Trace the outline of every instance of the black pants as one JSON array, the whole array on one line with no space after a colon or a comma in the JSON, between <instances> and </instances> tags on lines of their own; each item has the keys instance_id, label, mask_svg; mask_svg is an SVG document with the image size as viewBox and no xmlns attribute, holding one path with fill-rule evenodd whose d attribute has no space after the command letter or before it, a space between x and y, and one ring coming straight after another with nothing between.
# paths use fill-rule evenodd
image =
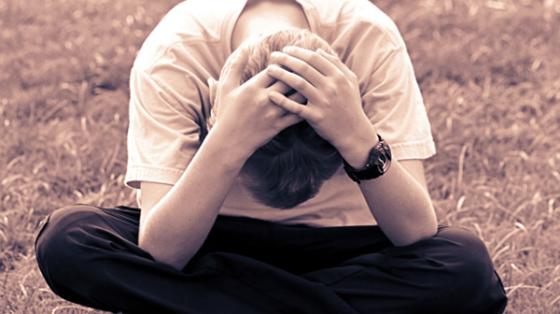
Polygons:
<instances>
[{"instance_id":1,"label":"black pants","mask_svg":"<svg viewBox=\"0 0 560 314\"><path fill-rule=\"evenodd\" d=\"M202 248L181 272L157 261L137 246L138 229L140 213L138 209L125 207L106 208L78 205L59 209L52 213L37 236L36 253L40 269L48 284L55 293L70 301L103 310L136 313L319 313L502 313L508 301L502 283L494 270L485 245L474 235L463 229L441 226L436 236L405 247L393 247L378 226L331 227L317 228L300 225L291 226L246 218L219 216Z\"/></svg>"}]
</instances>

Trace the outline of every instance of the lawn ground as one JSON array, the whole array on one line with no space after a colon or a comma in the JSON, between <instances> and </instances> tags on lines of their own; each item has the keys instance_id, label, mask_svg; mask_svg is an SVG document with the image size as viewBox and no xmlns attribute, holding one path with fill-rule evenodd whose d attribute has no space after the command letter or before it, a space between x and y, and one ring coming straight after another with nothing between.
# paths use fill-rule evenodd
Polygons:
<instances>
[{"instance_id":1,"label":"lawn ground","mask_svg":"<svg viewBox=\"0 0 560 314\"><path fill-rule=\"evenodd\" d=\"M465 227L476 233L485 241L510 298L508 313L560 313L560 52L560 3L555 0L418 0L374 1L396 21L407 43L425 99L439 154L426 162L430 190L441 223ZM165 12L177 1L117 0L62 0L30 1L0 0L0 180L0 313L81 313L96 312L64 301L50 292L37 270L33 253L33 242L40 221L56 207L77 202L108 206L133 203L133 194L122 185L126 164L126 146L128 75L134 55L145 37Z\"/></svg>"}]
</instances>

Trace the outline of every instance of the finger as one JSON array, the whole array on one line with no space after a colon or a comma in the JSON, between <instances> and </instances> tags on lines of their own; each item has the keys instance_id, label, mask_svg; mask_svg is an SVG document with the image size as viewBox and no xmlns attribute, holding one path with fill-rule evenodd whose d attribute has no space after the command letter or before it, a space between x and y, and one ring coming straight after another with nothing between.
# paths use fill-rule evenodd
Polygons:
<instances>
[{"instance_id":1,"label":"finger","mask_svg":"<svg viewBox=\"0 0 560 314\"><path fill-rule=\"evenodd\" d=\"M273 91L276 91L280 93L285 94L289 92L292 88L283 82L277 80L271 76L267 74L266 69L260 72L252 78L245 83L245 84L249 83L258 88L267 88Z\"/></svg>"},{"instance_id":2,"label":"finger","mask_svg":"<svg viewBox=\"0 0 560 314\"><path fill-rule=\"evenodd\" d=\"M245 48L238 48L234 53L235 55L231 57L233 61L224 69L220 76L224 77L223 87L230 90L241 85L241 81L243 73L249 58L249 50Z\"/></svg>"},{"instance_id":3,"label":"finger","mask_svg":"<svg viewBox=\"0 0 560 314\"><path fill-rule=\"evenodd\" d=\"M331 62L332 63L343 73L347 75L353 74L353 73L342 61L338 56L330 53L322 49L318 49L317 52L320 55Z\"/></svg>"},{"instance_id":4,"label":"finger","mask_svg":"<svg viewBox=\"0 0 560 314\"><path fill-rule=\"evenodd\" d=\"M297 74L288 71L284 69L277 65L269 65L267 69L268 74L276 79L281 81L300 93L305 97L311 101L316 103L320 98L319 90L306 80Z\"/></svg>"},{"instance_id":5,"label":"finger","mask_svg":"<svg viewBox=\"0 0 560 314\"><path fill-rule=\"evenodd\" d=\"M251 84L255 86L255 87L264 88L271 86L276 80L268 73L267 68L265 68L255 75L248 80L245 84Z\"/></svg>"},{"instance_id":6,"label":"finger","mask_svg":"<svg viewBox=\"0 0 560 314\"><path fill-rule=\"evenodd\" d=\"M288 98L300 104L305 105L306 105L307 99L302 95L298 92L294 92L296 93L291 94Z\"/></svg>"},{"instance_id":7,"label":"finger","mask_svg":"<svg viewBox=\"0 0 560 314\"><path fill-rule=\"evenodd\" d=\"M324 75L320 72L314 67L310 64L306 62L301 59L282 52L274 51L271 56L271 62L285 67L291 70L299 75L308 81L314 86L319 87L324 80Z\"/></svg>"},{"instance_id":8,"label":"finger","mask_svg":"<svg viewBox=\"0 0 560 314\"><path fill-rule=\"evenodd\" d=\"M309 64L316 69L325 76L331 76L337 74L340 70L328 59L316 52L311 50L298 47L294 46L288 46L283 49L284 53L302 60Z\"/></svg>"},{"instance_id":9,"label":"finger","mask_svg":"<svg viewBox=\"0 0 560 314\"><path fill-rule=\"evenodd\" d=\"M306 105L307 99L297 92L292 93L291 95L287 96L285 92L279 92L289 99L301 105ZM291 113L280 106L276 105L273 102L273 105L277 108L282 111L282 116L293 115L293 113Z\"/></svg>"},{"instance_id":10,"label":"finger","mask_svg":"<svg viewBox=\"0 0 560 314\"><path fill-rule=\"evenodd\" d=\"M291 90L293 89L282 81L275 80L275 82L268 88L271 90L276 91L280 93L285 95L287 93Z\"/></svg>"},{"instance_id":11,"label":"finger","mask_svg":"<svg viewBox=\"0 0 560 314\"><path fill-rule=\"evenodd\" d=\"M305 120L301 117L297 115L293 114L288 114L284 116L280 118L279 118L278 122L277 127L282 130L288 127L296 124Z\"/></svg>"},{"instance_id":12,"label":"finger","mask_svg":"<svg viewBox=\"0 0 560 314\"><path fill-rule=\"evenodd\" d=\"M289 112L294 114L306 120L310 120L313 119L314 115L311 108L305 105L303 105L293 100L286 97L278 92L270 91L268 95L272 103L275 104Z\"/></svg>"}]
</instances>

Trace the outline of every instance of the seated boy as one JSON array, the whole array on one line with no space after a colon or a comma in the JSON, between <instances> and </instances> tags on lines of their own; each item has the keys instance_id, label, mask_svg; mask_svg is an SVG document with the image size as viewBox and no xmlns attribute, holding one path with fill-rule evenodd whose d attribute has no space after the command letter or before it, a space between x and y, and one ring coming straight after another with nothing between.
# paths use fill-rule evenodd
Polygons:
<instances>
[{"instance_id":1,"label":"seated boy","mask_svg":"<svg viewBox=\"0 0 560 314\"><path fill-rule=\"evenodd\" d=\"M127 184L139 190L139 208L99 208L82 205L61 208L52 214L37 238L37 259L43 275L54 292L71 301L96 308L113 311L165 313L499 313L506 307L505 293L483 243L466 230L438 225L427 189L421 160L435 153L428 120L405 46L393 23L368 1L188 1L177 6L166 16L142 46L132 70Z\"/></svg>"}]
</instances>

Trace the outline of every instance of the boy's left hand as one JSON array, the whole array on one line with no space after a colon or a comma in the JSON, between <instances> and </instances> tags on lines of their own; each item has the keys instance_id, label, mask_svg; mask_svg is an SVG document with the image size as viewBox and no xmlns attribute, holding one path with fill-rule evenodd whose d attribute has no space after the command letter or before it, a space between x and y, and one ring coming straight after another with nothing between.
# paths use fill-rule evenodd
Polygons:
<instances>
[{"instance_id":1,"label":"boy's left hand","mask_svg":"<svg viewBox=\"0 0 560 314\"><path fill-rule=\"evenodd\" d=\"M372 136L376 138L374 128L363 110L358 80L355 74L337 57L322 50L314 51L297 47L288 47L281 52L273 52L268 70L269 75L293 88L307 99L307 105L303 105L292 100L277 92L269 92L269 98L274 103L306 120L322 138L328 141L341 152L352 149L358 139ZM279 66L280 65L290 70L291 72Z\"/></svg>"}]
</instances>

